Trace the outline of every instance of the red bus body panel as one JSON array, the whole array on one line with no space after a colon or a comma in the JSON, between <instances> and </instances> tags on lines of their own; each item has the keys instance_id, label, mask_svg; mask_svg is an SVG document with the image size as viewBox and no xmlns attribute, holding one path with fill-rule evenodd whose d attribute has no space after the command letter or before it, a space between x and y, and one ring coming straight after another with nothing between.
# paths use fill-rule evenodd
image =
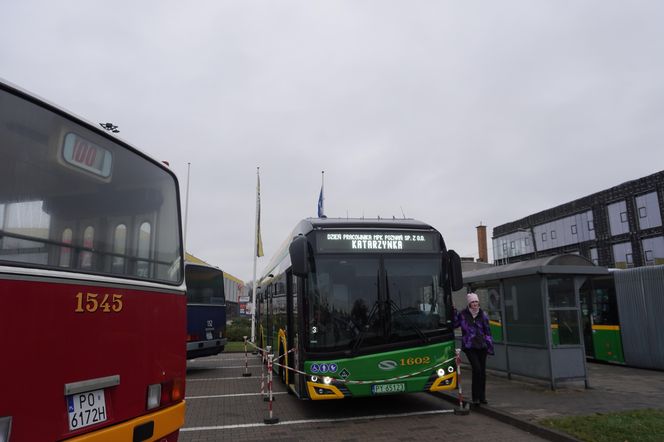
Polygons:
<instances>
[{"instance_id":1,"label":"red bus body panel","mask_svg":"<svg viewBox=\"0 0 664 442\"><path fill-rule=\"evenodd\" d=\"M146 409L148 385L180 379L183 384L186 376L185 346L186 334L186 297L174 288L169 294L139 287L99 285L85 282L69 283L43 277L11 279L0 273L0 405L0 416L12 416L11 442L62 440L156 411ZM105 422L71 432L69 428L65 384L105 377L119 375L119 385L104 389L108 418ZM105 312L100 308L93 312L85 311L85 293L96 293L100 302L105 294L121 295L122 310ZM78 292L83 294L83 312L75 312L79 307Z\"/></svg>"}]
</instances>

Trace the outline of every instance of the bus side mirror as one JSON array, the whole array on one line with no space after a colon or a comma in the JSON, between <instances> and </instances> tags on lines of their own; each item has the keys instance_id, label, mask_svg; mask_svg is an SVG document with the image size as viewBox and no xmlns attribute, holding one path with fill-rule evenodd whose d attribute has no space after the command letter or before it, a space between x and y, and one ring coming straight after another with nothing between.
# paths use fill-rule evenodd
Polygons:
<instances>
[{"instance_id":1,"label":"bus side mirror","mask_svg":"<svg viewBox=\"0 0 664 442\"><path fill-rule=\"evenodd\" d=\"M309 247L307 239L305 236L299 235L293 239L289 247L289 252L291 260L292 270L293 274L299 277L306 277L309 272Z\"/></svg>"},{"instance_id":2,"label":"bus side mirror","mask_svg":"<svg viewBox=\"0 0 664 442\"><path fill-rule=\"evenodd\" d=\"M448 250L449 264L449 274L452 291L457 291L463 289L463 278L462 273L461 260L458 254L453 250Z\"/></svg>"}]
</instances>

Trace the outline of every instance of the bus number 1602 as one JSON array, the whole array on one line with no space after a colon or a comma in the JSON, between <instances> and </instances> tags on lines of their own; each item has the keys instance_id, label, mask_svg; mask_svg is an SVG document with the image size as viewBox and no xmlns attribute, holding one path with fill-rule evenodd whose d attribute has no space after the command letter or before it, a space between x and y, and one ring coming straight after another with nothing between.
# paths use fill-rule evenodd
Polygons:
<instances>
[{"instance_id":1,"label":"bus number 1602","mask_svg":"<svg viewBox=\"0 0 664 442\"><path fill-rule=\"evenodd\" d=\"M400 361L400 365L405 366L419 365L423 365L430 364L431 360L432 359L428 356L423 356L425 357L412 357L406 358L408 359L402 358Z\"/></svg>"},{"instance_id":2,"label":"bus number 1602","mask_svg":"<svg viewBox=\"0 0 664 442\"><path fill-rule=\"evenodd\" d=\"M75 312L88 312L92 313L100 310L101 311L106 313L111 312L120 312L123 307L123 301L122 299L123 295L111 294L113 295L105 294L101 295L93 293L86 293L78 292L76 296L77 305L76 306Z\"/></svg>"}]
</instances>

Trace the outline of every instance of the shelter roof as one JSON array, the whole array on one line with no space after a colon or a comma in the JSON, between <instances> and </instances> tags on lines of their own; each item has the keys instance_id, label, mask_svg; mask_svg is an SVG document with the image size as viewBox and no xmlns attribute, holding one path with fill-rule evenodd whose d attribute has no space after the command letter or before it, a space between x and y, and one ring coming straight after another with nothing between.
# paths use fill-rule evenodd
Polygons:
<instances>
[{"instance_id":1,"label":"shelter roof","mask_svg":"<svg viewBox=\"0 0 664 442\"><path fill-rule=\"evenodd\" d=\"M525 276L550 274L597 275L608 274L608 268L597 266L587 259L581 256L572 254L558 255L550 256L498 266L493 266L477 270L469 271L463 273L463 277L464 283L473 283L503 279Z\"/></svg>"}]
</instances>

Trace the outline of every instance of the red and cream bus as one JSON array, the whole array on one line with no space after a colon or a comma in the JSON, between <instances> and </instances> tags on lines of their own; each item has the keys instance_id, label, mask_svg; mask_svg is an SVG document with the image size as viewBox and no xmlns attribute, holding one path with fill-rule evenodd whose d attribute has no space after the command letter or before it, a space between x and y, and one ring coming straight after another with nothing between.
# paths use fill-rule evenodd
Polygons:
<instances>
[{"instance_id":1,"label":"red and cream bus","mask_svg":"<svg viewBox=\"0 0 664 442\"><path fill-rule=\"evenodd\" d=\"M104 131L9 84L0 81L0 441L176 441L184 419L186 308L178 185L176 178L166 167Z\"/></svg>"}]
</instances>

